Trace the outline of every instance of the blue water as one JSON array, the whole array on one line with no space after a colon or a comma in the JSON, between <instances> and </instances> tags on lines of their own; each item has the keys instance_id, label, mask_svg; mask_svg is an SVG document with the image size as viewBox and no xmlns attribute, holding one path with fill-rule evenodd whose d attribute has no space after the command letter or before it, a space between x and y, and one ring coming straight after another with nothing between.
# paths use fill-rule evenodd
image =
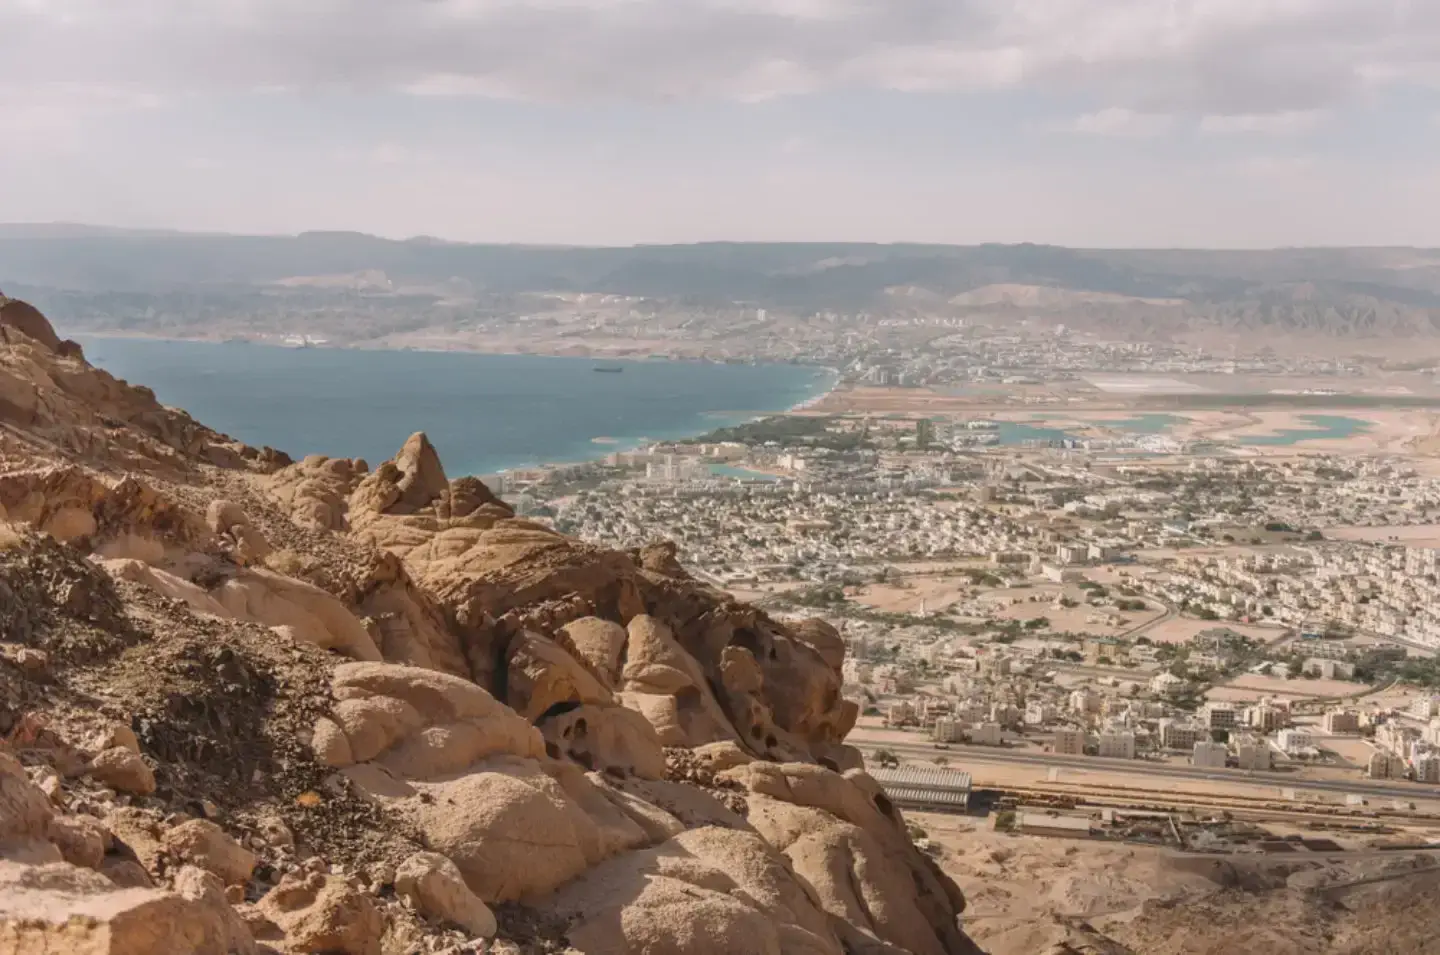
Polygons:
<instances>
[{"instance_id":1,"label":"blue water","mask_svg":"<svg viewBox=\"0 0 1440 955\"><path fill-rule=\"evenodd\" d=\"M1028 441L1047 443L1060 441L1073 437L1063 430L1011 421L998 421L998 444L1007 446L1023 444Z\"/></svg>"},{"instance_id":2,"label":"blue water","mask_svg":"<svg viewBox=\"0 0 1440 955\"><path fill-rule=\"evenodd\" d=\"M709 468L710 473L717 477L734 478L770 482L776 482L781 479L770 474L724 464L711 464Z\"/></svg>"},{"instance_id":3,"label":"blue water","mask_svg":"<svg viewBox=\"0 0 1440 955\"><path fill-rule=\"evenodd\" d=\"M1350 417L1330 415L1300 415L1300 419L1313 427L1301 429L1279 429L1272 435L1253 436L1242 438L1240 443L1249 446L1291 446L1303 441L1329 439L1343 439L1370 429L1372 423Z\"/></svg>"},{"instance_id":4,"label":"blue water","mask_svg":"<svg viewBox=\"0 0 1440 955\"><path fill-rule=\"evenodd\" d=\"M594 361L590 359L397 351L376 351L81 337L89 361L122 378L153 388L162 403L183 408L201 422L254 446L269 445L297 457L313 453L364 458L372 465L393 456L410 433L426 430L451 475L482 474L543 463L590 460L653 440L686 437L790 407L825 390L833 381L831 374L795 365L733 365L661 361ZM623 374L594 373L595 364L623 366Z\"/></svg>"}]
</instances>

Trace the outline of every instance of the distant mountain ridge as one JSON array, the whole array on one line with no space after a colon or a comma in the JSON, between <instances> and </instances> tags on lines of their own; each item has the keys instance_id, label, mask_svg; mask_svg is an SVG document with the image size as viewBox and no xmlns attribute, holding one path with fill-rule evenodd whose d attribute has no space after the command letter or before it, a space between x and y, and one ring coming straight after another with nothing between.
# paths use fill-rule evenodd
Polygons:
<instances>
[{"instance_id":1,"label":"distant mountain ridge","mask_svg":"<svg viewBox=\"0 0 1440 955\"><path fill-rule=\"evenodd\" d=\"M1075 249L1031 244L960 246L916 244L723 242L623 247L552 247L457 243L426 237L398 241L349 232L309 232L294 236L209 235L107 229L74 225L0 225L0 288L16 287L64 315L66 294L231 296L277 283L324 287L315 277L383 274L395 288L464 287L489 296L591 292L712 305L736 302L777 309L887 312L922 309L957 314L1055 313L1094 325L1179 330L1212 328L1298 330L1338 335L1433 334L1440 330L1440 250L1407 248L1303 248L1247 251Z\"/></svg>"}]
</instances>

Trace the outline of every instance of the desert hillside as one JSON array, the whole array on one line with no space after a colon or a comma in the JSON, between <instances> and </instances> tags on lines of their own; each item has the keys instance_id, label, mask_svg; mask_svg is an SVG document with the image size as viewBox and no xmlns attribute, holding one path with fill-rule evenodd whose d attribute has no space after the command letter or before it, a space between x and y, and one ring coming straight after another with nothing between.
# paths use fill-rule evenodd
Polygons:
<instances>
[{"instance_id":1,"label":"desert hillside","mask_svg":"<svg viewBox=\"0 0 1440 955\"><path fill-rule=\"evenodd\" d=\"M448 479L436 449L418 433L388 462L289 457L239 444L92 366L29 305L0 299L0 894L0 952L120 954L578 952L649 955L946 955L979 951L956 925L965 902L954 882L912 844L905 823L844 741L858 714L840 695L844 643L821 621L788 626L688 576L663 543L630 554L581 544L516 516L477 479Z\"/></svg>"}]
</instances>

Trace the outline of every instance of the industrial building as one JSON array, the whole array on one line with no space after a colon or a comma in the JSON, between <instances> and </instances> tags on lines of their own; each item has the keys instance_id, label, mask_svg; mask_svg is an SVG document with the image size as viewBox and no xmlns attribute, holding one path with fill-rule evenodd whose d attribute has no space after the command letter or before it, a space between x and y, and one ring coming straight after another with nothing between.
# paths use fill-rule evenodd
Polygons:
<instances>
[{"instance_id":1,"label":"industrial building","mask_svg":"<svg viewBox=\"0 0 1440 955\"><path fill-rule=\"evenodd\" d=\"M971 776L967 772L946 769L905 766L897 768L871 768L868 773L879 783L885 794L895 806L923 810L962 812L966 809L971 789Z\"/></svg>"}]
</instances>

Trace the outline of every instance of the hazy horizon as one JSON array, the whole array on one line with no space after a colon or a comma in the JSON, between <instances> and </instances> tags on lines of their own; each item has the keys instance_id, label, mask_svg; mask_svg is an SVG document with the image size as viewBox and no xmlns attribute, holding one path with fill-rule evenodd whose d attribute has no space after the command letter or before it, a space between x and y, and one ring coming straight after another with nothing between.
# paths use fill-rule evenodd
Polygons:
<instances>
[{"instance_id":1,"label":"hazy horizon","mask_svg":"<svg viewBox=\"0 0 1440 955\"><path fill-rule=\"evenodd\" d=\"M480 245L540 249L643 249L649 247L723 245L768 245L925 246L967 248L986 246L1048 246L1084 252L1259 252L1411 249L1421 251L1440 250L1440 245L1302 245L1246 246L1157 245L1149 246L1070 246L1021 240L1014 242L981 241L968 243L924 242L903 239L888 241L854 238L759 240L724 238L705 238L673 243L645 242L621 243L531 242L496 240L468 240L430 234L390 235L359 230L306 229L296 232L249 232L203 231L160 226L140 228L109 223L53 222L0 222L0 239L24 238L26 234L4 230L33 230L34 238L74 238L78 237L153 238L180 237L211 238L297 238L308 235L358 235L389 242L432 242L444 245ZM54 229L53 234L41 234Z\"/></svg>"},{"instance_id":2,"label":"hazy horizon","mask_svg":"<svg viewBox=\"0 0 1440 955\"><path fill-rule=\"evenodd\" d=\"M107 223L130 228L273 235L325 230L520 245L622 246L717 241L1022 243L1108 249L1440 246L1440 90L1440 5L1404 0L830 0L536 0L532 1L228 0L199 9L176 0L129 5L91 0L0 0L0 200L0 221Z\"/></svg>"}]
</instances>

